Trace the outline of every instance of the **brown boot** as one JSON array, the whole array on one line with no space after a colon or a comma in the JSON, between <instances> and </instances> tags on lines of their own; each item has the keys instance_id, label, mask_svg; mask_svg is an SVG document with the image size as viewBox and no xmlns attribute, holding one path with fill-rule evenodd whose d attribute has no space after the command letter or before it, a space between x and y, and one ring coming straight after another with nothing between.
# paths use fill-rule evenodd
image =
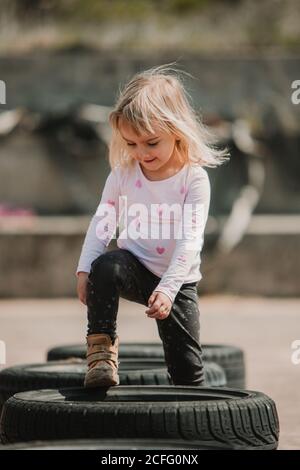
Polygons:
<instances>
[{"instance_id":1,"label":"brown boot","mask_svg":"<svg viewBox=\"0 0 300 470\"><path fill-rule=\"evenodd\" d=\"M93 334L87 336L87 359L88 371L86 374L84 384L85 387L105 387L119 385L118 366L119 365L118 358L118 350L119 340L118 336L116 337L113 346L111 338L108 334Z\"/></svg>"}]
</instances>

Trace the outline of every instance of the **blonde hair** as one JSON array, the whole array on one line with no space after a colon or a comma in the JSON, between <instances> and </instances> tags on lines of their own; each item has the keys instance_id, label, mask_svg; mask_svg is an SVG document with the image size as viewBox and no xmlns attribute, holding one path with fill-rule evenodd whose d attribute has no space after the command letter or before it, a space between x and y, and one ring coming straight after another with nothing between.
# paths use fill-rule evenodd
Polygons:
<instances>
[{"instance_id":1,"label":"blonde hair","mask_svg":"<svg viewBox=\"0 0 300 470\"><path fill-rule=\"evenodd\" d=\"M175 148L181 161L189 164L194 163L202 166L215 167L228 160L228 149L218 149L213 146L218 141L205 124L201 122L193 108L189 103L188 96L178 72L182 71L169 67L170 63L139 72L124 86L123 90L119 90L119 96L113 110L109 115L109 120L112 130L112 134L109 149L109 162L112 169L118 166L128 166L132 164L133 160L128 153L125 143L119 131L119 117L127 121L139 136L141 132L154 133L153 125L154 121L160 130L177 136Z\"/></svg>"}]
</instances>

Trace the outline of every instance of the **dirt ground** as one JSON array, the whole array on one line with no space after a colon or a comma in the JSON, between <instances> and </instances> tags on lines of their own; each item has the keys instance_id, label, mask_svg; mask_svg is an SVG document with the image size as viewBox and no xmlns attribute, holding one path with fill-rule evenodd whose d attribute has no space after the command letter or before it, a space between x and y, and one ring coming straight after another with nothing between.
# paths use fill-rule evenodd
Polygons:
<instances>
[{"instance_id":1,"label":"dirt ground","mask_svg":"<svg viewBox=\"0 0 300 470\"><path fill-rule=\"evenodd\" d=\"M247 389L263 391L276 401L281 427L279 449L300 449L300 365L294 365L291 360L292 350L291 345L294 340L300 340L300 299L290 299L226 296L207 296L199 298L202 332L202 343L230 344L241 347L245 351L247 372ZM1 328L0 339L6 343L7 366L23 363L41 362L45 361L46 350L53 346L84 341L86 329L86 307L75 298L48 300L33 299L0 300L0 320ZM120 298L118 330L120 341L159 341L155 320L147 318L144 306Z\"/></svg>"}]
</instances>

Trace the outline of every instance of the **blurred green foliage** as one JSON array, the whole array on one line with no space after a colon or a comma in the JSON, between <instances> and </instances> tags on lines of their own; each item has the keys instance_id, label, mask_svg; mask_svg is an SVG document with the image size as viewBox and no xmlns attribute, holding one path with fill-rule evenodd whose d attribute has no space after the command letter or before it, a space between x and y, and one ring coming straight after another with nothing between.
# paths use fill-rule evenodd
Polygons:
<instances>
[{"instance_id":1,"label":"blurred green foliage","mask_svg":"<svg viewBox=\"0 0 300 470\"><path fill-rule=\"evenodd\" d=\"M105 49L134 50L187 50L191 52L238 50L257 50L261 48L276 47L293 51L300 50L300 31L298 18L300 14L300 0L259 0L178 0L0 0L0 51L23 49L29 49L36 46L60 48L83 46Z\"/></svg>"},{"instance_id":2,"label":"blurred green foliage","mask_svg":"<svg viewBox=\"0 0 300 470\"><path fill-rule=\"evenodd\" d=\"M0 10L2 13L7 8L13 9L17 17L25 19L34 19L39 18L45 15L55 18L101 21L108 18L115 19L130 18L134 19L139 18L143 18L148 15L157 14L172 14L177 15L188 14L194 11L200 11L213 4L219 3L236 4L241 0L2 0L0 3Z\"/></svg>"}]
</instances>

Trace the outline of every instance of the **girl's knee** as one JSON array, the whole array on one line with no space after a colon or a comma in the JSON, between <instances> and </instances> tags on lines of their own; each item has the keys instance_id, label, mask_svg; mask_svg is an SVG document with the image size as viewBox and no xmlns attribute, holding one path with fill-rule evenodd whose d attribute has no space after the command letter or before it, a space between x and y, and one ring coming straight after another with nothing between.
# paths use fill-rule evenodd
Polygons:
<instances>
[{"instance_id":1,"label":"girl's knee","mask_svg":"<svg viewBox=\"0 0 300 470\"><path fill-rule=\"evenodd\" d=\"M106 281L110 280L114 282L122 277L121 272L122 264L118 262L118 260L108 252L106 252L94 260L91 266L91 270L89 276L90 280L95 280L101 278Z\"/></svg>"}]
</instances>

